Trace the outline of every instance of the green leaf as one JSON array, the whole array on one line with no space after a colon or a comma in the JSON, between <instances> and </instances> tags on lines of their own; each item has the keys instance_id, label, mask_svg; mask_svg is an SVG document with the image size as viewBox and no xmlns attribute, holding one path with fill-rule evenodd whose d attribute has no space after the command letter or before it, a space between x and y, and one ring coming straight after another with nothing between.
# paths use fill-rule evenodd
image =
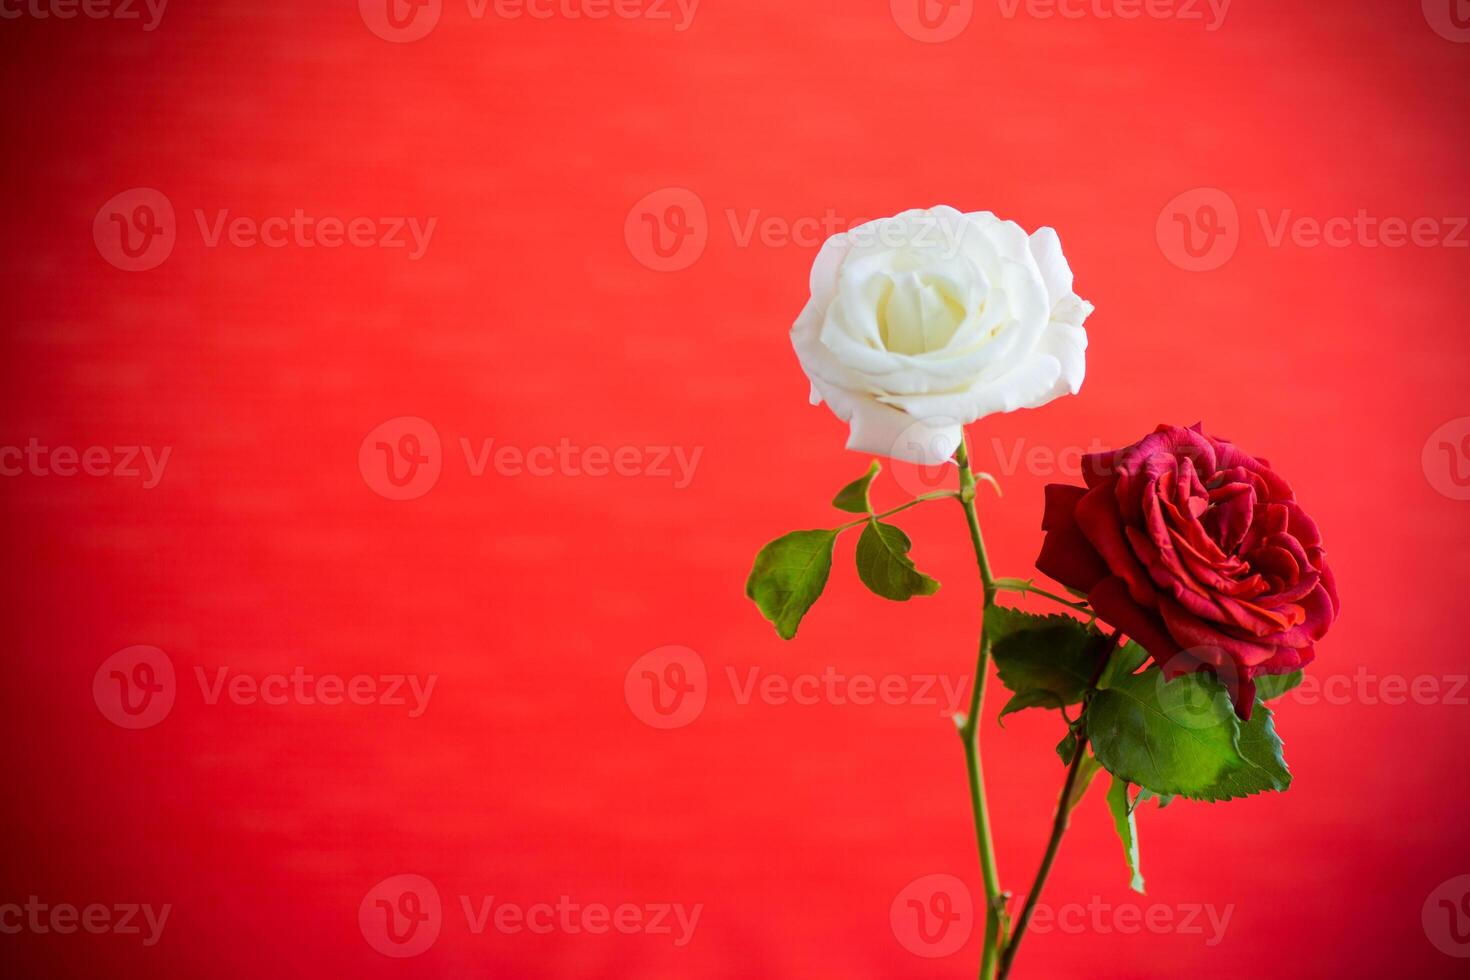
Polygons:
<instances>
[{"instance_id":1,"label":"green leaf","mask_svg":"<svg viewBox=\"0 0 1470 980\"><path fill-rule=\"evenodd\" d=\"M1077 739L1075 731L1070 727L1057 746L1055 750L1064 766L1069 766L1077 747Z\"/></svg>"},{"instance_id":2,"label":"green leaf","mask_svg":"<svg viewBox=\"0 0 1470 980\"><path fill-rule=\"evenodd\" d=\"M881 470L880 462L873 460L867 474L843 488L832 501L834 507L847 512L859 514L871 514L872 510L868 488Z\"/></svg>"},{"instance_id":3,"label":"green leaf","mask_svg":"<svg viewBox=\"0 0 1470 980\"><path fill-rule=\"evenodd\" d=\"M986 630L1001 680L1013 694L1030 696L1037 691L1050 693L1052 700L1032 699L1019 705L1015 710L1035 706L1058 707L1079 703L1089 689L1107 641L1102 634L1073 618L1063 615L1043 616L995 605L986 614Z\"/></svg>"},{"instance_id":4,"label":"green leaf","mask_svg":"<svg viewBox=\"0 0 1470 980\"><path fill-rule=\"evenodd\" d=\"M1158 809L1164 809L1173 801L1175 797L1168 795L1160 796L1146 789L1141 789L1133 804L1132 809L1136 810L1141 805L1151 799L1158 800Z\"/></svg>"},{"instance_id":5,"label":"green leaf","mask_svg":"<svg viewBox=\"0 0 1470 980\"><path fill-rule=\"evenodd\" d=\"M1175 795L1210 803L1271 791L1284 791L1291 781L1270 709L1257 702L1250 723L1239 722L1224 686L1208 673L1191 674L1166 683L1157 666L1138 674L1119 678L1113 687L1096 695L1087 708L1087 723L1098 759L1113 775L1161 797Z\"/></svg>"},{"instance_id":6,"label":"green leaf","mask_svg":"<svg viewBox=\"0 0 1470 980\"><path fill-rule=\"evenodd\" d=\"M746 593L757 605L761 612L774 625L781 638L793 639L803 617L821 594L829 577L837 531L823 529L792 532L767 544L758 554L746 585Z\"/></svg>"},{"instance_id":7,"label":"green leaf","mask_svg":"<svg viewBox=\"0 0 1470 980\"><path fill-rule=\"evenodd\" d=\"M1086 713L1086 723L1099 761L1114 776L1162 795L1171 794L1196 799L1214 799L1215 786L1227 772L1247 766L1239 746L1238 722L1221 685L1204 675L1191 675L1201 687L1194 689L1206 695L1202 704L1179 700L1190 691L1174 687L1191 679L1187 677L1166 685L1156 665L1141 673L1116 678L1112 687L1093 696Z\"/></svg>"},{"instance_id":8,"label":"green leaf","mask_svg":"<svg viewBox=\"0 0 1470 980\"><path fill-rule=\"evenodd\" d=\"M1258 701L1264 702L1277 699L1302 684L1304 674L1301 670L1293 673L1284 675L1263 675L1256 679Z\"/></svg>"},{"instance_id":9,"label":"green leaf","mask_svg":"<svg viewBox=\"0 0 1470 980\"><path fill-rule=\"evenodd\" d=\"M1001 711L997 719L1003 724L1003 719L1008 715L1031 707L1060 708L1065 706L1059 697L1051 691L1036 689L1013 695Z\"/></svg>"},{"instance_id":10,"label":"green leaf","mask_svg":"<svg viewBox=\"0 0 1470 980\"><path fill-rule=\"evenodd\" d=\"M1251 721L1239 724L1238 748L1245 759L1246 765L1238 769L1226 771L1213 783L1202 797L1212 802L1233 799L1268 791L1284 791L1289 788L1292 777L1284 759L1282 743L1275 729L1272 711L1259 701L1254 706Z\"/></svg>"},{"instance_id":11,"label":"green leaf","mask_svg":"<svg viewBox=\"0 0 1470 980\"><path fill-rule=\"evenodd\" d=\"M1099 689L1105 689L1111 687L1121 679L1133 674L1149 659L1148 652L1130 639L1114 650L1109 663L1099 681Z\"/></svg>"},{"instance_id":12,"label":"green leaf","mask_svg":"<svg viewBox=\"0 0 1470 980\"><path fill-rule=\"evenodd\" d=\"M1090 787L1097 774L1103 769L1094 756L1089 752L1082 760L1079 766L1078 775L1067 803L1068 815L1072 812L1081 801Z\"/></svg>"},{"instance_id":13,"label":"green leaf","mask_svg":"<svg viewBox=\"0 0 1470 980\"><path fill-rule=\"evenodd\" d=\"M898 527L870 519L859 540L856 551L856 560L859 577L869 589L880 596L896 601L905 601L917 595L928 596L938 591L941 583L917 571L913 561L907 557L912 545L908 536Z\"/></svg>"},{"instance_id":14,"label":"green leaf","mask_svg":"<svg viewBox=\"0 0 1470 980\"><path fill-rule=\"evenodd\" d=\"M1128 783L1114 776L1107 795L1108 806L1113 818L1115 829L1124 848L1125 856L1131 875L1130 887L1141 894L1145 892L1145 883L1139 869L1139 847L1134 809L1135 805L1129 802Z\"/></svg>"}]
</instances>

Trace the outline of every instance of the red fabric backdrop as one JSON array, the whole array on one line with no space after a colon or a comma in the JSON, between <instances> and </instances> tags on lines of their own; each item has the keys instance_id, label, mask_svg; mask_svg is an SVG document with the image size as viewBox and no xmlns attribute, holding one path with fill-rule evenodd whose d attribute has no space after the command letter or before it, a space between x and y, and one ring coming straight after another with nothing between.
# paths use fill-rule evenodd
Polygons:
<instances>
[{"instance_id":1,"label":"red fabric backdrop","mask_svg":"<svg viewBox=\"0 0 1470 980\"><path fill-rule=\"evenodd\" d=\"M1465 952L1430 895L1470 869L1464 826L1466 517L1466 322L1470 57L1463 2L1233 3L1221 21L1208 5L1047 4L704 0L688 19L670 2L498 6L322 3L170 3L151 31L149 11L5 0L5 240L4 459L5 840L0 957L28 976L958 977L973 973L977 935L946 956L916 956L890 908L918 878L978 878L959 743L923 676L963 683L973 658L977 583L959 510L940 504L904 516L922 567L945 583L936 598L892 605L861 589L844 540L830 586L793 644L782 643L741 593L754 550L779 532L831 522L830 495L865 466L826 409L814 409L787 339L822 225L942 202L1057 228L1095 317L1082 396L971 427L973 453L1006 489L983 513L998 571L1026 576L1038 545L1042 487L1077 449L1129 441L1161 421L1197 421L1274 461L1324 527L1345 607L1312 672L1340 684L1284 704L1277 717L1297 780L1290 792L1217 806L1178 804L1140 819L1147 897L1132 895L1099 791L1081 805L1047 896L1059 924L1027 941L1022 977L1458 976ZM994 696L983 728L1003 882L1020 891L1035 868L1060 779L1054 715L994 724ZM435 941L412 959L380 955L375 886L397 875L423 875L442 901ZM643 926L607 932L471 927L488 896L499 905L637 906ZM791 680L826 672L907 679L910 694L872 705L740 696L751 676ZM687 726L655 728L634 662L668 645L707 674ZM325 704L268 680L298 670L347 688L354 676L435 675L427 707L416 718L376 679L366 704ZM152 647L158 718L121 714L112 671L139 682L137 645ZM26 921L25 904L107 906L96 935ZM171 908L158 942L115 928L128 903ZM661 902L701 908L690 940L646 926ZM406 489L388 480L378 442L427 461ZM222 667L283 697L215 689ZM1176 213L1215 251L1190 255ZM345 236L319 219L370 219Z\"/></svg>"}]
</instances>

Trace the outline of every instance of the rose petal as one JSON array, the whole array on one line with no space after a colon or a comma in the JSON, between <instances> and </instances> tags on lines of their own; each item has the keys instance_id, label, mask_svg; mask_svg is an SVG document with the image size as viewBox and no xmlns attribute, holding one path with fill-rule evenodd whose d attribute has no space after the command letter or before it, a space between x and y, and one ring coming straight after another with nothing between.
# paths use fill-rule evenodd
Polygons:
<instances>
[{"instance_id":1,"label":"rose petal","mask_svg":"<svg viewBox=\"0 0 1470 980\"><path fill-rule=\"evenodd\" d=\"M1126 581L1135 602L1145 605L1153 605L1155 589L1145 569L1126 542L1116 500L1116 494L1112 484L1101 484L1087 492L1078 504L1076 511L1076 519L1083 532L1101 555L1112 572Z\"/></svg>"},{"instance_id":2,"label":"rose petal","mask_svg":"<svg viewBox=\"0 0 1470 980\"><path fill-rule=\"evenodd\" d=\"M1089 591L1088 600L1099 619L1120 630L1144 648L1158 664L1167 664L1180 653L1181 647L1172 637L1157 614L1134 601L1127 582L1119 576L1110 576L1101 580Z\"/></svg>"},{"instance_id":3,"label":"rose petal","mask_svg":"<svg viewBox=\"0 0 1470 980\"><path fill-rule=\"evenodd\" d=\"M1075 517L1076 504L1088 492L1085 488L1056 484L1045 487L1046 504L1042 527L1046 533L1036 567L1043 573L1070 589L1086 593L1100 580L1109 574L1106 564L1079 527Z\"/></svg>"}]
</instances>

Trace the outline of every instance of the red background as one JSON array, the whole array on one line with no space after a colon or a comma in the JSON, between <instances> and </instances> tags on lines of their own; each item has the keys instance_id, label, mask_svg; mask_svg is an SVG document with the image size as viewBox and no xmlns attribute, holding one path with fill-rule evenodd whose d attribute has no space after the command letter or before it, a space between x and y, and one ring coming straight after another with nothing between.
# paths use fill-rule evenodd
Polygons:
<instances>
[{"instance_id":1,"label":"red background","mask_svg":"<svg viewBox=\"0 0 1470 980\"><path fill-rule=\"evenodd\" d=\"M399 45L374 37L352 3L174 3L155 32L114 20L4 20L5 343L0 444L172 447L164 481L25 474L0 480L8 528L4 595L5 901L172 903L160 944L119 936L0 935L0 955L21 976L951 977L973 975L978 937L949 959L912 956L888 925L893 896L923 874L978 880L959 742L934 705L738 704L724 672L967 675L977 626L977 580L958 508L938 503L904 516L921 567L946 583L936 598L888 604L860 587L844 539L830 586L793 644L782 643L741 593L751 556L779 532L835 522L826 500L864 467L825 408L813 409L787 338L816 248L739 242L731 220L869 217L941 201L1058 229L1093 316L1087 382L1080 397L970 427L975 456L1006 488L982 514L1000 574L1029 575L1047 467L1004 467L997 455L1130 441L1162 420L1205 423L1277 464L1326 531L1345 606L1314 673L1462 677L1467 504L1436 492L1420 461L1431 432L1465 413L1467 250L1444 247L1271 247L1256 215L1446 217L1470 213L1465 177L1470 50L1431 31L1419 3L1235 3L1219 30L1176 19L1006 17L988 2L954 41L923 44L900 31L884 0L705 0L687 32L664 20L472 18L454 1L427 38ZM1425 938L1420 906L1439 883L1467 872L1464 704L1390 705L1356 696L1338 704L1285 703L1277 718L1297 780L1289 793L1142 814L1147 899L1132 896L1099 790L1080 807L1047 901L1234 906L1225 940L1093 930L1028 938L1017 976L1451 976L1464 969ZM993 691L983 729L1003 882L1020 891L1035 870L1059 781L1056 717L1033 711L998 729ZM470 934L457 895L529 904L565 895L581 903L704 903L694 942L677 950L666 936ZM438 217L422 260L390 249L205 247L193 213ZM424 717L387 706L206 704L193 669L271 672L438 674ZM515 445L696 446L704 453L687 489L661 477L470 476L458 439ZM381 957L358 930L357 907L374 883L402 872L428 876L449 905L439 942L414 960ZM709 705L689 727L663 732L641 723L623 697L624 676L637 657L671 643L692 648L710 668ZM103 659L136 643L163 648L179 672L177 704L156 727L127 732L100 714L90 684ZM423 498L395 503L372 492L357 464L364 435L399 415L427 418L444 440L442 479ZM159 189L177 210L178 246L158 269L130 274L106 262L90 231L103 202L134 186ZM1221 188L1240 206L1239 253L1214 272L1182 271L1155 238L1161 208L1197 187ZM706 207L707 250L686 270L651 271L624 239L630 207L665 186L690 188Z\"/></svg>"}]
</instances>

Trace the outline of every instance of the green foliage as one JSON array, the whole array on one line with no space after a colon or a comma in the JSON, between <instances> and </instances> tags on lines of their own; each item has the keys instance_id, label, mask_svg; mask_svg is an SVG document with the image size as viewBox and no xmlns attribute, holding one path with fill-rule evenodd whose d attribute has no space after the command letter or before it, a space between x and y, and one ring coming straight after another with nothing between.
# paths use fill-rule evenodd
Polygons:
<instances>
[{"instance_id":1,"label":"green foliage","mask_svg":"<svg viewBox=\"0 0 1470 980\"><path fill-rule=\"evenodd\" d=\"M758 554L746 585L746 592L783 639L793 639L802 619L821 594L829 577L837 531L823 529L792 532L767 544Z\"/></svg>"},{"instance_id":2,"label":"green foliage","mask_svg":"<svg viewBox=\"0 0 1470 980\"><path fill-rule=\"evenodd\" d=\"M866 474L840 490L832 502L834 507L850 513L861 514L871 514L872 508L869 493L871 484L881 470L880 462L873 460Z\"/></svg>"},{"instance_id":3,"label":"green foliage","mask_svg":"<svg viewBox=\"0 0 1470 980\"><path fill-rule=\"evenodd\" d=\"M939 582L919 572L908 554L911 548L911 542L907 535L898 527L870 519L864 529L856 548L856 561L859 577L866 586L877 595L896 601L906 601L912 597L933 595L941 587Z\"/></svg>"},{"instance_id":4,"label":"green foliage","mask_svg":"<svg viewBox=\"0 0 1470 980\"><path fill-rule=\"evenodd\" d=\"M1089 753L1080 761L1077 778L1074 782L1067 804L1067 809L1069 814L1075 809L1087 792L1096 776L1102 770L1100 765L1093 754Z\"/></svg>"},{"instance_id":5,"label":"green foliage","mask_svg":"<svg viewBox=\"0 0 1470 980\"><path fill-rule=\"evenodd\" d=\"M1113 818L1115 830L1124 848L1125 858L1131 875L1130 888L1138 893L1145 893L1145 883L1140 871L1139 845L1134 811L1137 806L1129 800L1128 783L1114 776L1107 795L1108 808Z\"/></svg>"},{"instance_id":6,"label":"green foliage","mask_svg":"<svg viewBox=\"0 0 1470 980\"><path fill-rule=\"evenodd\" d=\"M1114 678L1113 684L1090 701L1086 717L1087 730L1100 763L1114 776L1162 796L1174 795L1211 802L1286 789L1290 781L1269 709L1257 703L1251 723L1242 724L1236 716L1223 686L1208 674L1194 674L1166 683L1158 667L1151 667L1141 673Z\"/></svg>"},{"instance_id":7,"label":"green foliage","mask_svg":"<svg viewBox=\"0 0 1470 980\"><path fill-rule=\"evenodd\" d=\"M987 612L985 628L1002 683L1015 695L1001 715L1031 707L1059 708L1081 702L1089 689L1108 641L1102 634L1078 620L1064 615L1041 616L995 605Z\"/></svg>"},{"instance_id":8,"label":"green foliage","mask_svg":"<svg viewBox=\"0 0 1470 980\"><path fill-rule=\"evenodd\" d=\"M1299 671L1284 675L1264 675L1256 678L1257 692L1257 697L1260 701L1265 702L1277 699L1300 685L1303 679L1303 671Z\"/></svg>"},{"instance_id":9,"label":"green foliage","mask_svg":"<svg viewBox=\"0 0 1470 980\"><path fill-rule=\"evenodd\" d=\"M1127 640L1114 650L1109 663L1099 681L1099 689L1107 689L1125 678L1137 672L1140 667L1149 660L1149 654L1140 646L1131 640Z\"/></svg>"}]
</instances>

